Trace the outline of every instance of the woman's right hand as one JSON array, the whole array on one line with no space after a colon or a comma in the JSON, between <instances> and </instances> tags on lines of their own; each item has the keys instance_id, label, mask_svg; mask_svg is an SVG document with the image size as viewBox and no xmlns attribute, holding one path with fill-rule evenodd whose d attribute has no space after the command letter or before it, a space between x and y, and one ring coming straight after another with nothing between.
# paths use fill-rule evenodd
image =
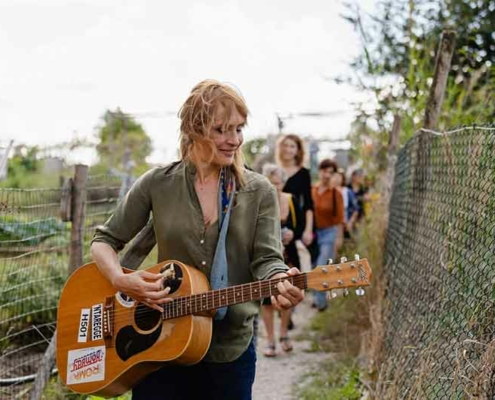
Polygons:
<instances>
[{"instance_id":1,"label":"woman's right hand","mask_svg":"<svg viewBox=\"0 0 495 400\"><path fill-rule=\"evenodd\" d=\"M164 310L159 306L173 300L170 298L166 297L170 291L170 287L163 288L163 276L160 274L148 272L148 271L141 270L130 273L123 273L116 275L112 281L112 284L115 289L124 293L136 301L144 304L158 311L162 312Z\"/></svg>"}]
</instances>

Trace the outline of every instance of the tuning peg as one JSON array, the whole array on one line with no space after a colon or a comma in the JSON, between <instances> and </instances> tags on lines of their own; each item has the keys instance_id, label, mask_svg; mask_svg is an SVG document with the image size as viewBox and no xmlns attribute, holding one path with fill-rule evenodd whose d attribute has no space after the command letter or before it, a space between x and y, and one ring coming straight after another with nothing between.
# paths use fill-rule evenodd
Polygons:
<instances>
[{"instance_id":1,"label":"tuning peg","mask_svg":"<svg viewBox=\"0 0 495 400\"><path fill-rule=\"evenodd\" d=\"M365 291L362 287L358 287L355 291L357 296L363 296L365 295Z\"/></svg>"},{"instance_id":2,"label":"tuning peg","mask_svg":"<svg viewBox=\"0 0 495 400\"><path fill-rule=\"evenodd\" d=\"M327 260L327 264L329 265L333 264L333 260L334 259L330 258Z\"/></svg>"},{"instance_id":3,"label":"tuning peg","mask_svg":"<svg viewBox=\"0 0 495 400\"><path fill-rule=\"evenodd\" d=\"M345 257L341 257L340 259L340 263L346 263L347 262L347 258Z\"/></svg>"},{"instance_id":4,"label":"tuning peg","mask_svg":"<svg viewBox=\"0 0 495 400\"><path fill-rule=\"evenodd\" d=\"M338 295L336 291L335 290L331 290L331 291L327 293L327 300L331 300L336 298Z\"/></svg>"},{"instance_id":5,"label":"tuning peg","mask_svg":"<svg viewBox=\"0 0 495 400\"><path fill-rule=\"evenodd\" d=\"M349 293L349 292L347 288L343 290L343 295L344 297L348 297Z\"/></svg>"}]
</instances>

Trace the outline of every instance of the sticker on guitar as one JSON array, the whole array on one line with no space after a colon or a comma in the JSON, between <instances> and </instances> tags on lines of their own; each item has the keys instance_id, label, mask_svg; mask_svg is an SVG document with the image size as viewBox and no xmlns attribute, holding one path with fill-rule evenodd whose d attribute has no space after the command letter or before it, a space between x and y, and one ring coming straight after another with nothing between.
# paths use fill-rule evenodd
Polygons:
<instances>
[{"instance_id":1,"label":"sticker on guitar","mask_svg":"<svg viewBox=\"0 0 495 400\"><path fill-rule=\"evenodd\" d=\"M92 323L92 335L91 340L93 341L98 340L102 340L103 338L103 333L102 328L103 330L102 316L103 308L103 304L97 304L93 306L92 307L92 316L93 314Z\"/></svg>"},{"instance_id":2,"label":"sticker on guitar","mask_svg":"<svg viewBox=\"0 0 495 400\"><path fill-rule=\"evenodd\" d=\"M136 301L129 296L124 293L120 292L115 293L115 297L119 304L126 308L130 308L134 307Z\"/></svg>"},{"instance_id":3,"label":"sticker on guitar","mask_svg":"<svg viewBox=\"0 0 495 400\"><path fill-rule=\"evenodd\" d=\"M91 309L87 308L82 308L81 311L79 327L78 332L78 342L80 343L87 342L88 333L90 321L90 317Z\"/></svg>"},{"instance_id":4,"label":"sticker on guitar","mask_svg":"<svg viewBox=\"0 0 495 400\"><path fill-rule=\"evenodd\" d=\"M67 384L79 384L88 382L103 381L105 378L105 346L99 346L90 348L68 351L67 376Z\"/></svg>"}]
</instances>

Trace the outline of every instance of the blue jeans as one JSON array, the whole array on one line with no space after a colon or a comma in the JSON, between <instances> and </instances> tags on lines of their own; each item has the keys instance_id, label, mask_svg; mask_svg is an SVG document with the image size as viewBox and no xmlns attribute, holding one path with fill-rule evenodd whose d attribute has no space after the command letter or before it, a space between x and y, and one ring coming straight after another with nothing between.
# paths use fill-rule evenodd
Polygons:
<instances>
[{"instance_id":1,"label":"blue jeans","mask_svg":"<svg viewBox=\"0 0 495 400\"><path fill-rule=\"evenodd\" d=\"M337 237L338 231L338 226L333 226L328 228L318 229L316 231L317 236L318 246L319 253L316 261L316 265L313 266L313 268L317 266L326 265L329 258L334 259L335 255L335 245ZM318 292L320 291L314 293L314 301L318 309L323 309L327 306L326 292Z\"/></svg>"},{"instance_id":2,"label":"blue jeans","mask_svg":"<svg viewBox=\"0 0 495 400\"><path fill-rule=\"evenodd\" d=\"M252 340L245 352L236 360L226 363L211 363L202 361L192 366L167 366L147 376L133 389L132 400L210 400L228 400L232 399L251 400L252 387L255 378L256 352Z\"/></svg>"}]
</instances>

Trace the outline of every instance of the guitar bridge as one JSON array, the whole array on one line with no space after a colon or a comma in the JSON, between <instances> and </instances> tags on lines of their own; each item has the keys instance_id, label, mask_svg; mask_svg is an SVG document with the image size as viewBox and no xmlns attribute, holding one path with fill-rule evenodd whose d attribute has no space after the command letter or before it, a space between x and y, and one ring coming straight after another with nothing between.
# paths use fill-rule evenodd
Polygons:
<instances>
[{"instance_id":1,"label":"guitar bridge","mask_svg":"<svg viewBox=\"0 0 495 400\"><path fill-rule=\"evenodd\" d=\"M113 343L114 325L113 327L114 319L114 297L112 296L110 297L106 297L105 302L103 313L103 334L106 348L113 347Z\"/></svg>"}]
</instances>

